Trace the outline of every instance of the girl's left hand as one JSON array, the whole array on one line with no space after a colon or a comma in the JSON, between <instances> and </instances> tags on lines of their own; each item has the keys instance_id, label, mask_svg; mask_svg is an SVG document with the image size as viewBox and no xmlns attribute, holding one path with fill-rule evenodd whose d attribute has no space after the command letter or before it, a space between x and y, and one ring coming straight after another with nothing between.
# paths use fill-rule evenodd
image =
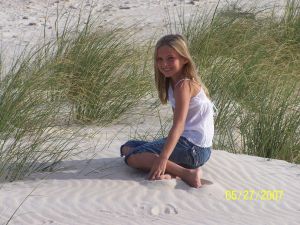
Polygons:
<instances>
[{"instance_id":1,"label":"girl's left hand","mask_svg":"<svg viewBox=\"0 0 300 225\"><path fill-rule=\"evenodd\" d=\"M149 177L148 177L150 180L159 179L161 175L164 175L165 173L167 163L167 159L159 157L155 159L153 165L149 174Z\"/></svg>"}]
</instances>

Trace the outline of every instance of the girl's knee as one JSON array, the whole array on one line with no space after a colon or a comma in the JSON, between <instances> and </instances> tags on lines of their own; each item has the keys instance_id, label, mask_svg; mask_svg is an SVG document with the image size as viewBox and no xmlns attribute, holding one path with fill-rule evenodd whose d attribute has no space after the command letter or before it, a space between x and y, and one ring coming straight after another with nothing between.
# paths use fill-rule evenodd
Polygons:
<instances>
[{"instance_id":1,"label":"girl's knee","mask_svg":"<svg viewBox=\"0 0 300 225\"><path fill-rule=\"evenodd\" d=\"M121 156L126 156L131 152L135 149L134 148L129 146L122 146L120 152L121 150Z\"/></svg>"},{"instance_id":2,"label":"girl's knee","mask_svg":"<svg viewBox=\"0 0 300 225\"><path fill-rule=\"evenodd\" d=\"M126 160L127 164L132 167L136 167L137 165L137 158L135 154L128 156Z\"/></svg>"}]
</instances>

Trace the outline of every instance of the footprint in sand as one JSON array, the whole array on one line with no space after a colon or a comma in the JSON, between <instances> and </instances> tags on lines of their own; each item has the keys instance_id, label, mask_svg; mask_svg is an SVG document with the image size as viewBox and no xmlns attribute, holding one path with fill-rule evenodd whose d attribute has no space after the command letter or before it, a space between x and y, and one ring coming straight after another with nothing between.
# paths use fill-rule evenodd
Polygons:
<instances>
[{"instance_id":1,"label":"footprint in sand","mask_svg":"<svg viewBox=\"0 0 300 225\"><path fill-rule=\"evenodd\" d=\"M167 214L178 214L178 212L176 208L177 207L172 206L171 204L167 204L164 210L164 213Z\"/></svg>"},{"instance_id":2,"label":"footprint in sand","mask_svg":"<svg viewBox=\"0 0 300 225\"><path fill-rule=\"evenodd\" d=\"M174 206L170 204L162 205L154 205L150 203L142 203L136 207L136 214L143 215L157 216L161 215L165 215L178 214L178 210Z\"/></svg>"}]
</instances>

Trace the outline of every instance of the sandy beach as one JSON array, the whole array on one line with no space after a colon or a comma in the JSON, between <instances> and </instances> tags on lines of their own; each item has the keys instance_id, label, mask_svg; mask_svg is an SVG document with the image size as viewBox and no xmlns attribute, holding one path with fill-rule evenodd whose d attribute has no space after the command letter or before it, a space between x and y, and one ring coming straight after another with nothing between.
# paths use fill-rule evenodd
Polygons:
<instances>
[{"instance_id":1,"label":"sandy beach","mask_svg":"<svg viewBox=\"0 0 300 225\"><path fill-rule=\"evenodd\" d=\"M124 0L120 1L116 0L107 1L103 0L45 0L41 1L35 0L12 0L6 1L2 0L0 3L1 8L0 13L1 20L0 21L0 50L3 54L5 65L7 69L12 62L12 59L19 55L26 46L29 48L38 43L43 43L44 38L47 40L56 35L56 27L55 22L58 18L70 13L71 17L78 18L79 13L83 21L87 18L90 11L94 17L99 17L102 26L110 26L119 25L127 27L135 23L138 34L142 40L146 40L154 36L160 36L164 29L164 22L166 18L166 10L168 10L171 16L176 16L180 10L184 9L187 16L192 15L196 8L206 11L213 10L216 6L221 7L236 1L232 0L227 1L207 0L144 0ZM250 1L240 0L239 4L245 8L253 6L257 7L274 6L280 6L284 5L284 0L268 0L262 1L254 0ZM62 28L64 24L62 21L58 28Z\"/></svg>"},{"instance_id":2,"label":"sandy beach","mask_svg":"<svg viewBox=\"0 0 300 225\"><path fill-rule=\"evenodd\" d=\"M267 160L263 158L244 155L236 155L218 150L213 151L211 159L203 168L204 176L202 181L204 185L199 189L191 188L180 180L150 181L146 180L147 174L132 169L126 166L122 159L118 157L118 148L121 141L115 141L109 148L103 151L91 161L78 159L64 162L61 171L50 174L37 175L30 179L1 185L0 193L1 199L0 216L0 223L4 225L20 204L25 200L9 224L147 224L290 224L299 224L299 182L300 170L298 166L279 160ZM251 200L243 200L243 196L238 200L226 200L225 193L229 190L243 191L248 190L255 190L255 197ZM275 200L264 200L259 192L267 190L283 192L283 196Z\"/></svg>"},{"instance_id":3,"label":"sandy beach","mask_svg":"<svg viewBox=\"0 0 300 225\"><path fill-rule=\"evenodd\" d=\"M300 166L281 160L276 160L246 155L229 153L223 150L213 149L211 158L203 168L202 187L198 189L192 188L179 179L156 181L147 181L147 174L128 167L119 155L119 147L130 138L132 132L147 130L154 130L159 122L157 118L150 113L147 117L138 119L134 128L127 126L127 121L102 128L90 126L86 129L97 134L86 137L81 143L83 149L91 149L61 163L57 171L34 174L24 180L0 184L0 224L31 225L51 224L60 225L94 225L98 224L113 225L173 224L188 225L211 224L226 224L296 225L300 224ZM70 0L49 1L27 0L0 0L0 41L1 51L4 55L6 69L13 59L26 45L31 46L42 41L44 37L50 38L54 35L57 10L72 10L77 13L83 8L87 11L92 7L94 13L104 18L104 23L115 25L121 21L129 25L140 19L140 34L145 39L162 30L166 7L174 11L182 5L192 12L195 6L213 7L217 4L216 0L207 1L195 0L188 1L180 0L161 1L157 0L132 0L90 1ZM167 118L171 111L167 105L160 108L163 118ZM283 1L260 1L259 4L282 4ZM100 128L101 132L93 132Z\"/></svg>"}]
</instances>

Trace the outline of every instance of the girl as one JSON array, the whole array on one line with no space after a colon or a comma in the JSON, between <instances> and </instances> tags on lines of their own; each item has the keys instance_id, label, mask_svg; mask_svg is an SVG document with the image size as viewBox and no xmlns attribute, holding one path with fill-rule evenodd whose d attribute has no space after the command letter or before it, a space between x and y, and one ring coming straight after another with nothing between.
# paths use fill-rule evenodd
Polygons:
<instances>
[{"instance_id":1,"label":"girl","mask_svg":"<svg viewBox=\"0 0 300 225\"><path fill-rule=\"evenodd\" d=\"M130 140L120 147L121 156L125 156L125 161L130 167L150 171L149 175L149 179L170 179L173 177L179 177L192 187L198 188L202 185L200 179L202 175L200 167L210 158L212 142L214 132L213 115L213 105L207 96L207 91L204 85L198 78L196 68L190 54L185 39L180 35L166 35L159 40L156 45L154 57L155 81L160 100L163 104L170 103L173 110L173 124L167 138L165 138L151 142Z\"/></svg>"}]
</instances>

